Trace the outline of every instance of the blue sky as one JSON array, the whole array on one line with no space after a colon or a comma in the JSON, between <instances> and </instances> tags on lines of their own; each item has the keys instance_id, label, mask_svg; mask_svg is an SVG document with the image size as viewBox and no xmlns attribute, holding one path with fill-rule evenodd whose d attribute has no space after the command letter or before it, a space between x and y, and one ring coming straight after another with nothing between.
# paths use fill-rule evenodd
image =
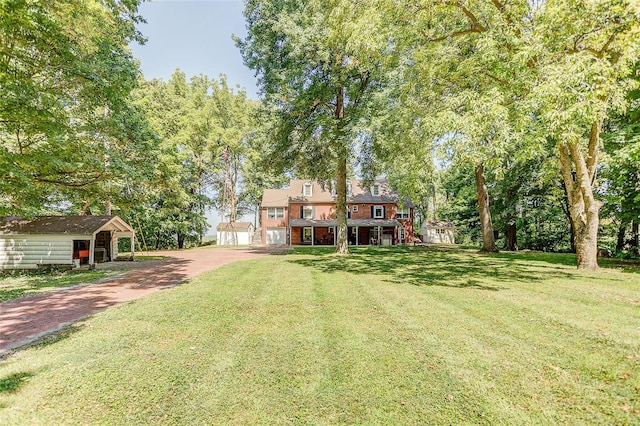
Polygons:
<instances>
[{"instance_id":1,"label":"blue sky","mask_svg":"<svg viewBox=\"0 0 640 426\"><path fill-rule=\"evenodd\" d=\"M139 12L148 23L137 26L147 39L146 45L131 45L134 56L138 58L145 79L160 78L166 81L177 68L186 73L187 77L203 74L216 78L221 74L226 74L228 82L231 86L239 85L245 89L249 98L258 99L255 74L243 64L242 58L232 39L232 35L244 37L246 33L242 1L196 0L156 0L141 4ZM220 221L217 211L209 211L206 218L211 226L207 234L215 236L215 227ZM253 222L253 215L239 219Z\"/></svg>"},{"instance_id":2,"label":"blue sky","mask_svg":"<svg viewBox=\"0 0 640 426\"><path fill-rule=\"evenodd\" d=\"M241 54L231 38L233 34L244 37L246 33L242 1L198 0L155 0L141 4L139 12L148 22L137 27L149 41L144 45L131 45L133 53L140 61L141 68L146 79L159 78L167 80L178 67L189 76L204 74L216 78L221 74L226 74L230 85L238 85L246 89L248 97L258 99L254 72L243 65Z\"/></svg>"}]
</instances>

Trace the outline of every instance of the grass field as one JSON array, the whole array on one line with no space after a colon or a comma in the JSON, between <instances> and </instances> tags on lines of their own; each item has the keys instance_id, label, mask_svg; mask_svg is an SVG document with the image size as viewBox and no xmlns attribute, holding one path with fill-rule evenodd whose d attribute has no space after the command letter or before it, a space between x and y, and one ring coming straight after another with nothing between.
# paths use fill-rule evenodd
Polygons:
<instances>
[{"instance_id":1,"label":"grass field","mask_svg":"<svg viewBox=\"0 0 640 426\"><path fill-rule=\"evenodd\" d=\"M347 258L316 249L232 264L202 275L188 283L109 310L70 328L57 339L19 352L0 362L0 424L432 424L640 424L640 275L630 268L593 273L577 272L567 256L539 254L504 254L486 256L464 251L384 248L358 250Z\"/></svg>"},{"instance_id":2,"label":"grass field","mask_svg":"<svg viewBox=\"0 0 640 426\"><path fill-rule=\"evenodd\" d=\"M113 274L113 272L101 270L85 270L73 270L57 272L45 271L18 271L11 273L6 273L0 276L0 303L3 302L23 297L83 283L90 283Z\"/></svg>"}]
</instances>

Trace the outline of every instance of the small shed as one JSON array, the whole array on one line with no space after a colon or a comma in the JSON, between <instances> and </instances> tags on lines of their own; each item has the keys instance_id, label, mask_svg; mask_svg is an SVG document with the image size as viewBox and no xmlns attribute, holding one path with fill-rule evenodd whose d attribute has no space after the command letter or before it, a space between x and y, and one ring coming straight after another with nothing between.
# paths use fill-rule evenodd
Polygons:
<instances>
[{"instance_id":1,"label":"small shed","mask_svg":"<svg viewBox=\"0 0 640 426\"><path fill-rule=\"evenodd\" d=\"M454 234L455 228L452 222L440 221L424 221L421 227L421 232L423 243L440 244L455 244Z\"/></svg>"},{"instance_id":2,"label":"small shed","mask_svg":"<svg viewBox=\"0 0 640 426\"><path fill-rule=\"evenodd\" d=\"M217 245L247 245L252 244L254 230L254 225L250 222L222 222L217 227Z\"/></svg>"},{"instance_id":3,"label":"small shed","mask_svg":"<svg viewBox=\"0 0 640 426\"><path fill-rule=\"evenodd\" d=\"M133 257L135 232L126 222L117 216L87 216L44 216L27 219L14 217L0 218L0 270L13 269L36 269L44 265L64 265L93 264L97 262L105 262L115 259L118 254L118 238L131 238L131 253Z\"/></svg>"}]
</instances>

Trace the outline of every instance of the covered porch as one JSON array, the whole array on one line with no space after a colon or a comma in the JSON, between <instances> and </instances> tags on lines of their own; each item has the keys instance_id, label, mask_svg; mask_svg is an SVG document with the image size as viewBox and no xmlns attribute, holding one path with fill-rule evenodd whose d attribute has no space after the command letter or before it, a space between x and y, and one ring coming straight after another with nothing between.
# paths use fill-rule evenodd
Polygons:
<instances>
[{"instance_id":1,"label":"covered porch","mask_svg":"<svg viewBox=\"0 0 640 426\"><path fill-rule=\"evenodd\" d=\"M347 222L349 245L356 246L386 246L395 245L402 242L401 233L402 225L396 220L364 219L348 219ZM335 246L336 242L337 224L337 220L292 219L290 222L289 237L289 245L327 246Z\"/></svg>"}]
</instances>

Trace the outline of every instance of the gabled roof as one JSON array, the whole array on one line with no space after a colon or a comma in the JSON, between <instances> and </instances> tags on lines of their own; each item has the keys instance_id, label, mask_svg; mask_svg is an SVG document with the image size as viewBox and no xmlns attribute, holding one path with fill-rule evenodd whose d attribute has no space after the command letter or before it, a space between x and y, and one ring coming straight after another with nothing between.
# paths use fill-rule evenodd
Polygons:
<instances>
[{"instance_id":1,"label":"gabled roof","mask_svg":"<svg viewBox=\"0 0 640 426\"><path fill-rule=\"evenodd\" d=\"M101 230L109 230L121 233L133 234L134 230L125 222L117 216L100 216L86 215L84 216L44 216L27 219L13 217L3 218L0 219L0 235L31 234L56 234L79 235L92 235Z\"/></svg>"},{"instance_id":2,"label":"gabled roof","mask_svg":"<svg viewBox=\"0 0 640 426\"><path fill-rule=\"evenodd\" d=\"M335 196L328 187L323 189L318 182L307 179L291 179L289 189L267 189L264 193L262 203L262 207L280 207L287 206L288 201L302 203L335 203ZM374 196L371 192L371 187L365 186L363 181L359 180L350 180L351 190L351 194L347 198L347 202L352 203L397 203L401 201L397 192L391 189L387 182L382 180L378 180L373 183L380 186L380 195ZM311 196L305 196L303 190L305 184L312 184ZM410 200L402 200L404 205L408 207L414 207Z\"/></svg>"},{"instance_id":3,"label":"gabled roof","mask_svg":"<svg viewBox=\"0 0 640 426\"><path fill-rule=\"evenodd\" d=\"M422 227L439 228L453 228L454 224L452 222L440 221L427 221L423 222Z\"/></svg>"},{"instance_id":4,"label":"gabled roof","mask_svg":"<svg viewBox=\"0 0 640 426\"><path fill-rule=\"evenodd\" d=\"M262 201L261 203L262 207L285 207L288 205L289 197L289 189L266 189L263 194Z\"/></svg>"},{"instance_id":5,"label":"gabled roof","mask_svg":"<svg viewBox=\"0 0 640 426\"><path fill-rule=\"evenodd\" d=\"M234 223L226 222L222 222L217 225L216 230L219 231L248 231L253 227L253 223L249 222L232 222Z\"/></svg>"}]
</instances>

